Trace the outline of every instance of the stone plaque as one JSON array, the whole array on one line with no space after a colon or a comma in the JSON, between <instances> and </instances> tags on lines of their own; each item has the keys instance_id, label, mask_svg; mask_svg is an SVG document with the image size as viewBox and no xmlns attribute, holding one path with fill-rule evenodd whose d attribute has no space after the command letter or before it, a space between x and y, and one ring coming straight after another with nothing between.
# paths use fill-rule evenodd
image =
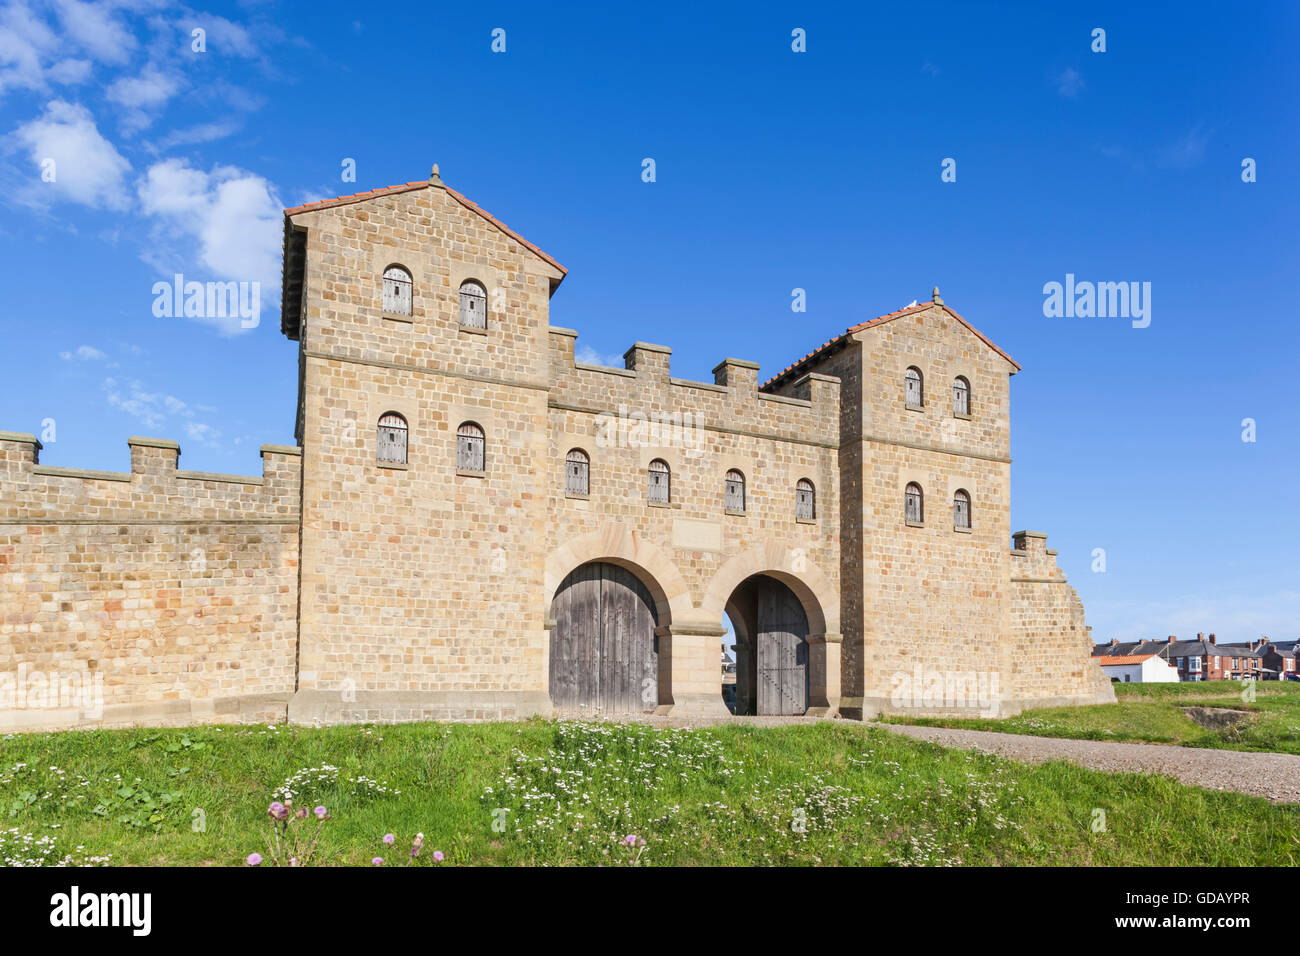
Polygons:
<instances>
[{"instance_id":1,"label":"stone plaque","mask_svg":"<svg viewBox=\"0 0 1300 956\"><path fill-rule=\"evenodd\" d=\"M672 544L674 548L680 549L719 552L722 550L722 529L720 524L716 522L683 518L675 518L672 527Z\"/></svg>"}]
</instances>

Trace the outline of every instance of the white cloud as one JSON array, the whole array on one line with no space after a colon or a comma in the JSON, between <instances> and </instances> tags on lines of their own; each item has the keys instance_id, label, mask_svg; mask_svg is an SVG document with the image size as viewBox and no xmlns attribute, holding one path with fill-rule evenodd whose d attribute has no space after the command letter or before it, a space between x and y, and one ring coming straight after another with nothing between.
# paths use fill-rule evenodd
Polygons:
<instances>
[{"instance_id":1,"label":"white cloud","mask_svg":"<svg viewBox=\"0 0 1300 956\"><path fill-rule=\"evenodd\" d=\"M140 380L133 380L123 383L114 378L106 378L102 385L108 405L128 414L149 428L154 429L168 425L174 419L182 419L186 435L190 438L212 447L218 447L221 432L211 426L194 420L196 410L206 410L199 406L193 406L170 394L148 391Z\"/></svg>"},{"instance_id":2,"label":"white cloud","mask_svg":"<svg viewBox=\"0 0 1300 956\"><path fill-rule=\"evenodd\" d=\"M19 0L0 10L0 94L15 88L41 90L47 87L42 62L58 43L56 36L43 21L34 15L27 4Z\"/></svg>"},{"instance_id":3,"label":"white cloud","mask_svg":"<svg viewBox=\"0 0 1300 956\"><path fill-rule=\"evenodd\" d=\"M192 15L182 21L182 27L187 37L191 36L193 28L202 28L206 33L206 45L209 52L251 58L260 57L260 51L251 33L248 29L225 18L210 14L204 13Z\"/></svg>"},{"instance_id":4,"label":"white cloud","mask_svg":"<svg viewBox=\"0 0 1300 956\"><path fill-rule=\"evenodd\" d=\"M127 206L129 198L125 180L131 165L99 131L91 114L83 106L56 99L48 104L42 116L19 127L12 138L28 152L34 168L32 186L22 193L23 199L31 204L41 205L51 197L70 200L94 207L120 210ZM46 160L54 160L54 181L42 181L40 174Z\"/></svg>"},{"instance_id":5,"label":"white cloud","mask_svg":"<svg viewBox=\"0 0 1300 956\"><path fill-rule=\"evenodd\" d=\"M198 261L216 275L209 277L193 277L205 281L214 278L261 283L263 302L274 302L278 296L283 215L282 206L269 182L261 176L228 166L217 166L209 174L191 167L184 160L170 159L152 165L137 189L144 211L171 227L173 234L198 240ZM225 331L237 331L240 327L238 320L221 324Z\"/></svg>"},{"instance_id":6,"label":"white cloud","mask_svg":"<svg viewBox=\"0 0 1300 956\"><path fill-rule=\"evenodd\" d=\"M83 345L78 347L75 351L63 351L59 353L60 357L65 360L69 360L76 359L82 361L88 361L93 360L98 361L103 360L107 357L105 353L91 346Z\"/></svg>"},{"instance_id":7,"label":"white cloud","mask_svg":"<svg viewBox=\"0 0 1300 956\"><path fill-rule=\"evenodd\" d=\"M86 3L79 0L54 0L54 4L66 34L99 61L111 64L121 64L126 62L137 45L135 38L115 17L112 5L107 3Z\"/></svg>"},{"instance_id":8,"label":"white cloud","mask_svg":"<svg viewBox=\"0 0 1300 956\"><path fill-rule=\"evenodd\" d=\"M187 437L210 447L218 447L221 432L206 424L189 422L185 425Z\"/></svg>"},{"instance_id":9,"label":"white cloud","mask_svg":"<svg viewBox=\"0 0 1300 956\"><path fill-rule=\"evenodd\" d=\"M591 347L585 345L578 348L575 354L575 361L582 363L599 365L618 368L624 367L625 361L623 356L601 354Z\"/></svg>"},{"instance_id":10,"label":"white cloud","mask_svg":"<svg viewBox=\"0 0 1300 956\"><path fill-rule=\"evenodd\" d=\"M1075 69L1067 67L1055 79L1058 94L1064 97L1071 98L1075 97L1085 89L1085 84L1080 74Z\"/></svg>"},{"instance_id":11,"label":"white cloud","mask_svg":"<svg viewBox=\"0 0 1300 956\"><path fill-rule=\"evenodd\" d=\"M57 83L75 85L86 81L90 76L92 68L91 60L74 58L68 58L53 63L46 71L46 77Z\"/></svg>"},{"instance_id":12,"label":"white cloud","mask_svg":"<svg viewBox=\"0 0 1300 956\"><path fill-rule=\"evenodd\" d=\"M242 123L234 118L209 122L174 130L155 143L148 144L148 148L157 153L179 146L195 145L212 141L226 137L238 131L241 127Z\"/></svg>"},{"instance_id":13,"label":"white cloud","mask_svg":"<svg viewBox=\"0 0 1300 956\"><path fill-rule=\"evenodd\" d=\"M175 75L165 72L150 64L144 68L138 76L120 78L108 87L106 94L107 99L125 108L126 112L124 127L129 131L141 129L153 122L150 112L164 106L181 88L181 79Z\"/></svg>"}]
</instances>

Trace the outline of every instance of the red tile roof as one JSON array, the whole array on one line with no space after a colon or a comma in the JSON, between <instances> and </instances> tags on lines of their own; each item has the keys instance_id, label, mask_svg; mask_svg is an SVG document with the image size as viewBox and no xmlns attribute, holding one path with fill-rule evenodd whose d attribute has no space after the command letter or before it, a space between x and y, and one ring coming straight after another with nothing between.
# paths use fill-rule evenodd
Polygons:
<instances>
[{"instance_id":1,"label":"red tile roof","mask_svg":"<svg viewBox=\"0 0 1300 956\"><path fill-rule=\"evenodd\" d=\"M1128 665L1139 664L1149 659L1159 657L1155 654L1141 654L1139 655L1117 656L1095 656L1093 659L1103 666L1118 665Z\"/></svg>"},{"instance_id":2,"label":"red tile roof","mask_svg":"<svg viewBox=\"0 0 1300 956\"><path fill-rule=\"evenodd\" d=\"M430 181L416 181L304 204L283 210L287 218L303 212L352 204L367 201L384 196L397 194L431 187ZM477 214L559 270L563 275L567 275L567 269L534 244L527 240L466 197L447 186L442 185L446 192L467 209Z\"/></svg>"},{"instance_id":3,"label":"red tile roof","mask_svg":"<svg viewBox=\"0 0 1300 956\"><path fill-rule=\"evenodd\" d=\"M913 305L859 324L849 328L842 334L824 344L796 361L766 382L761 388L767 388L817 357L852 334L882 325L901 317L931 308L935 303L931 301ZM940 303L941 307L955 319L1011 364L1017 371L1022 368L1017 362L948 306Z\"/></svg>"}]
</instances>

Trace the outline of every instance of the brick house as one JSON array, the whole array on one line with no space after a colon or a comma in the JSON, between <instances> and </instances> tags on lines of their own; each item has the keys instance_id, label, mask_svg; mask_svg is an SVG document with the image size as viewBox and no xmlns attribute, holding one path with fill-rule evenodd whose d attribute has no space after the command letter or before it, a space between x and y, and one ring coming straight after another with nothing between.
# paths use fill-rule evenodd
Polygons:
<instances>
[{"instance_id":1,"label":"brick house","mask_svg":"<svg viewBox=\"0 0 1300 956\"><path fill-rule=\"evenodd\" d=\"M1245 644L1218 644L1216 634L1198 633L1195 640L1181 641L1172 635L1161 641L1120 642L1114 638L1109 644L1098 644L1093 651L1093 656L1104 661L1111 658L1148 654L1158 655L1177 668L1180 681L1236 680L1247 677L1258 680L1285 679L1296 672L1295 642L1275 646L1267 637Z\"/></svg>"},{"instance_id":2,"label":"brick house","mask_svg":"<svg viewBox=\"0 0 1300 956\"><path fill-rule=\"evenodd\" d=\"M736 634L737 709L742 713L871 716L885 711L969 712L977 686L981 708L1008 715L1027 707L1113 701L1112 686L1092 660L1083 606L1040 531L1010 532L1010 380L1020 367L939 296L852 326L761 384L755 362L724 357L707 383L673 376L670 347L635 341L619 369L582 361L575 330L552 323L551 301L568 274L557 261L443 182L435 166L431 178L285 210L281 332L298 346L295 446L264 446L261 477L182 471L177 442L133 437L129 473L42 466L35 436L0 432L0 669L91 667L104 678L104 713L17 714L17 727L288 719L299 723L415 719L502 719L570 711L725 715L717 647L728 617Z\"/></svg>"}]
</instances>

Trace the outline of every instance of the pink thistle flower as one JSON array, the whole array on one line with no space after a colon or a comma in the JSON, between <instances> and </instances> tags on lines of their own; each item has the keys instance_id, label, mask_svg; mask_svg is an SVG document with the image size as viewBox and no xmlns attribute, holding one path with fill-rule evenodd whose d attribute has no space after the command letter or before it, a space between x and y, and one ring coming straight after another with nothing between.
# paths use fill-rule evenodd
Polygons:
<instances>
[{"instance_id":1,"label":"pink thistle flower","mask_svg":"<svg viewBox=\"0 0 1300 956\"><path fill-rule=\"evenodd\" d=\"M395 841L395 837L393 834L389 833L382 838L382 842L387 845L392 845Z\"/></svg>"},{"instance_id":2,"label":"pink thistle flower","mask_svg":"<svg viewBox=\"0 0 1300 956\"><path fill-rule=\"evenodd\" d=\"M325 806L317 806L313 812L319 820L323 820L328 816Z\"/></svg>"},{"instance_id":3,"label":"pink thistle flower","mask_svg":"<svg viewBox=\"0 0 1300 956\"><path fill-rule=\"evenodd\" d=\"M435 851L432 855L434 860L441 863L444 859L444 854L440 851Z\"/></svg>"},{"instance_id":4,"label":"pink thistle flower","mask_svg":"<svg viewBox=\"0 0 1300 956\"><path fill-rule=\"evenodd\" d=\"M247 866L259 866L263 859L261 855L255 852L247 855L245 862Z\"/></svg>"},{"instance_id":5,"label":"pink thistle flower","mask_svg":"<svg viewBox=\"0 0 1300 956\"><path fill-rule=\"evenodd\" d=\"M374 857L371 862L373 866L382 866L384 862L382 857Z\"/></svg>"}]
</instances>

